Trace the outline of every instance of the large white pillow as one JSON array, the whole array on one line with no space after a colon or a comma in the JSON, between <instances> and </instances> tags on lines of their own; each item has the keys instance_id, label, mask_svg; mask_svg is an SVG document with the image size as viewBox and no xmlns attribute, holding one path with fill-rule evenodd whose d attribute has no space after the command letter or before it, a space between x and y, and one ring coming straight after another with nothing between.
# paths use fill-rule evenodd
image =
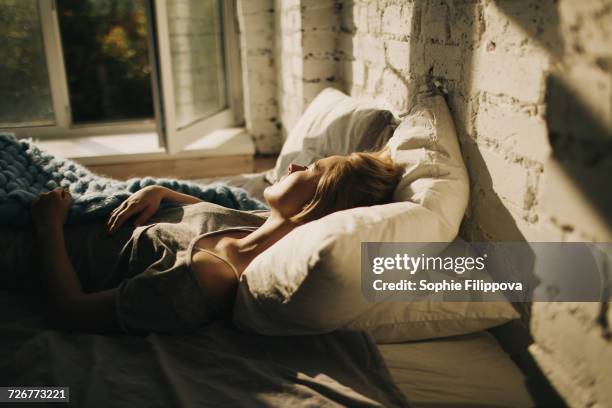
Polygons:
<instances>
[{"instance_id":1,"label":"large white pillow","mask_svg":"<svg viewBox=\"0 0 612 408\"><path fill-rule=\"evenodd\" d=\"M412 110L396 130L388 143L395 160L407 167L395 193L395 203L340 211L297 228L269 249L253 260L242 276L234 309L234 321L240 328L270 335L313 334L348 328L367 330L381 343L447 336L480 330L515 318L517 314L508 302L484 303L469 303L455 306L439 302L416 305L410 302L366 302L362 294L360 246L362 242L451 242L455 238L468 201L469 191L468 177L460 151L454 126L444 98L428 92L419 96Z\"/></svg>"},{"instance_id":2,"label":"large white pillow","mask_svg":"<svg viewBox=\"0 0 612 408\"><path fill-rule=\"evenodd\" d=\"M371 102L359 100L351 97L334 88L326 88L320 92L310 104L288 136L279 155L274 169L266 174L266 179L272 183L285 174L289 164L294 163L302 165L307 165L319 158L336 154L345 155L354 151L375 150L384 146L397 124L392 113Z\"/></svg>"},{"instance_id":3,"label":"large white pillow","mask_svg":"<svg viewBox=\"0 0 612 408\"><path fill-rule=\"evenodd\" d=\"M378 343L392 343L404 341L412 341L467 334L489 328L519 317L518 313L501 293L488 293L486 297L487 301L446 301L435 300L407 302L404 293L398 292L386 297L385 302L376 302L372 307L344 326L357 330L362 330L370 333ZM438 255L442 259L455 258L453 259L478 256L469 245L459 237ZM445 273L422 270L418 274L426 274L439 279L445 278L457 281L464 279L476 279L492 283L493 279L486 270L472 272L466 275L458 275L453 272ZM482 298L483 293L473 289L471 292L474 298Z\"/></svg>"}]
</instances>

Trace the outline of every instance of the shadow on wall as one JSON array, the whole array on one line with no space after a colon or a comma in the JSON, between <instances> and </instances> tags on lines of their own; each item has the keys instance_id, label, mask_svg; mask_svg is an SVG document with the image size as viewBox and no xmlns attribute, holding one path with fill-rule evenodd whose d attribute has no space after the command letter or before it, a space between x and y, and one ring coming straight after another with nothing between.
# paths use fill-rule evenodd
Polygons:
<instances>
[{"instance_id":1,"label":"shadow on wall","mask_svg":"<svg viewBox=\"0 0 612 408\"><path fill-rule=\"evenodd\" d=\"M343 32L352 36L337 47L343 51L344 68L339 70L345 92L350 93L355 81L361 81L365 92L371 96L388 98L395 88L386 86L388 81L398 89L405 89L410 101L421 84L433 83L443 91L454 119L463 154L471 179L471 204L461 229L461 235L471 241L500 241L527 242L512 216L494 189L493 180L477 143L474 123L479 109L479 94L472 90L475 47L484 28L484 11L481 2L460 0L444 2L427 0L416 0L411 4L404 4L400 13L404 13L406 7L412 7L410 20L401 15L400 20L410 25L404 31L384 26L384 20L380 30L385 33L390 32L393 40L385 41L380 37L375 40L384 43L384 62L352 63L356 61L354 45L362 27L355 28L351 23L356 20L352 2L345 2L343 6ZM532 341L529 331L530 304L520 304L524 322L503 326L493 331L504 347L512 356L528 378L527 383L539 406L564 406L527 350ZM555 3L551 0L525 11L523 2L501 1L495 3L532 37L536 38L558 58L563 57L563 46L558 33L559 18ZM503 259L489 261L494 269L495 263L512 276L512 266L508 267L508 262L515 257L509 254ZM398 59L397 46L409 53L404 66ZM534 260L521 258L521 270L530 270ZM382 34L369 28L369 36ZM376 50L376 46L368 42L368 48ZM382 63L382 71L374 65ZM361 67L365 72L353 72Z\"/></svg>"},{"instance_id":2,"label":"shadow on wall","mask_svg":"<svg viewBox=\"0 0 612 408\"><path fill-rule=\"evenodd\" d=\"M484 28L482 24L484 11L478 2L472 1L438 2L423 0L416 0L413 14L410 39L410 59L412 66L422 71L412 72L411 84L432 83L442 89L454 119L465 162L470 176L470 207L462 224L460 235L470 241L506 241L525 244L522 248L514 247L520 254L497 252L496 258L489 258L487 263L498 281L512 281L517 275L531 282L538 281L535 276L523 272L533 270L534 260L533 253L529 247L513 216L495 191L492 177L476 141L474 121L479 107L478 94L472 90L475 50L477 39ZM524 331L529 326L530 304L517 304L523 317ZM446 16L444 27L438 19L439 15ZM392 63L387 56L386 66L391 67ZM458 59L453 61L453 55L458 55ZM456 47L460 50L452 52Z\"/></svg>"},{"instance_id":3,"label":"shadow on wall","mask_svg":"<svg viewBox=\"0 0 612 408\"><path fill-rule=\"evenodd\" d=\"M412 32L417 34L411 41L411 52L410 61L423 61L422 80L435 83L443 89L456 126L464 158L470 177L470 207L463 221L460 234L471 241L499 241L526 242L521 251L521 257L500 253L498 259L489 259L487 263L491 269L495 271L496 279L511 280L515 270L532 271L534 263L534 258L524 236L517 226L514 218L495 191L492 177L476 141L474 121L479 107L478 95L472 91L475 46L478 38L484 28L482 24L484 19L482 6L474 1L444 2L448 16L447 24L453 23L453 27L446 27L444 40L460 47L460 60L453 66L444 53L437 52L436 33L429 31L436 25L423 21L425 16L435 15L437 10L431 9L440 3L417 1L412 24ZM565 406L529 352L528 347L533 341L529 332L529 325L531 306L528 302L514 305L521 311L522 322L513 322L492 330L504 348L513 358L526 376L526 384L538 406ZM538 280L534 275L520 274L529 280Z\"/></svg>"},{"instance_id":4,"label":"shadow on wall","mask_svg":"<svg viewBox=\"0 0 612 408\"><path fill-rule=\"evenodd\" d=\"M591 203L608 225L612 225L612 190L610 186L610 175L612 175L612 129L607 127L591 113L589 109L563 81L555 75L550 75L547 80L546 89L546 102L547 106L546 119L549 131L549 139L553 152L553 156L576 186Z\"/></svg>"},{"instance_id":5,"label":"shadow on wall","mask_svg":"<svg viewBox=\"0 0 612 408\"><path fill-rule=\"evenodd\" d=\"M608 227L612 225L612 194L609 177L612 173L612 128L596 117L574 89L569 86L557 69L553 69L552 73L547 77L545 86L546 92L545 99L546 113L545 118L547 126L549 143L552 149L552 158L554 162L583 198L587 200ZM565 50L566 45L561 30L557 0L548 0L526 5L506 0L496 0L495 4L534 41L547 52L554 67L567 65ZM607 319L609 304L605 300L609 298L609 294L601 304L598 321L604 332L604 336L610 336L609 323ZM565 212L570 215L574 209L570 201L577 198L569 196L564 198L569 202L558 204L566 208ZM583 45L577 42L572 47L579 54L583 52ZM609 64L596 61L600 68L610 71Z\"/></svg>"},{"instance_id":6,"label":"shadow on wall","mask_svg":"<svg viewBox=\"0 0 612 408\"><path fill-rule=\"evenodd\" d=\"M525 32L531 40L535 41L541 47L547 50L552 59L559 60L563 60L565 47L563 38L560 31L560 18L558 8L558 0L541 0L537 2L521 2L513 0L494 0L495 5L509 18Z\"/></svg>"},{"instance_id":7,"label":"shadow on wall","mask_svg":"<svg viewBox=\"0 0 612 408\"><path fill-rule=\"evenodd\" d=\"M461 229L462 234L471 241L483 240L525 242L525 237L516 224L514 217L494 190L493 180L476 140L475 118L479 113L478 93L472 90L474 76L475 47L484 27L484 11L481 4L473 1L446 3L449 19L454 25L453 30L457 27L464 27L461 32L450 35L451 29L446 29L447 40L451 43L457 42L462 46L459 79L453 82L450 73L436 68L436 64L446 67L448 63L443 60L444 56L438 56L428 51L428 42L432 36L428 32L430 25L418 20L424 11L434 3L426 1L417 2L421 11L415 14L413 29L421 28L417 41L423 44L423 57L429 78L446 88L450 108L455 120L464 158L471 180L471 204ZM492 330L504 348L515 360L527 377L527 384L538 406L565 406L563 402L528 351L528 346L534 342L529 332L531 303L516 304L521 311L522 323L511 323ZM534 4L505 0L496 0L495 4L508 17L517 24L533 39L548 50L553 57L559 59L563 57L564 47L559 31L559 16L556 1L548 0ZM517 259L513 254L506 254L499 259L490 261L493 268L502 271L500 275L512 278L513 268L518 268L522 271L532 271L535 260L531 251L524 252L531 253L531 257ZM420 50L411 45L411 61L418 59ZM537 279L532 273L529 279Z\"/></svg>"},{"instance_id":8,"label":"shadow on wall","mask_svg":"<svg viewBox=\"0 0 612 408\"><path fill-rule=\"evenodd\" d=\"M552 157L579 192L593 207L607 225L612 225L612 192L609 178L612 173L612 129L595 116L592 111L554 68L546 79L545 90L546 121L549 143L552 149ZM548 53L553 67L566 65L565 44L561 31L560 19L557 0L548 0L527 5L507 0L495 0L495 4L534 41ZM598 319L599 325L603 328L604 336L610 336L609 323L607 319L609 304L605 299L609 299L609 292L601 304ZM572 213L570 202L578 197L568 196L567 212ZM573 48L580 53L582 45L576 43Z\"/></svg>"},{"instance_id":9,"label":"shadow on wall","mask_svg":"<svg viewBox=\"0 0 612 408\"><path fill-rule=\"evenodd\" d=\"M612 173L612 130L600 121L568 85L559 74L554 72L548 76L546 83L546 121L549 132L549 142L552 148L554 158L563 168L574 184L608 224L612 226L612 192L609 187L608 175ZM554 65L563 65L566 45L561 32L558 2L554 0L546 0L529 4L508 0L495 0L495 5L541 47L546 50ZM579 43L573 46L580 48Z\"/></svg>"},{"instance_id":10,"label":"shadow on wall","mask_svg":"<svg viewBox=\"0 0 612 408\"><path fill-rule=\"evenodd\" d=\"M553 153L553 158L580 193L586 198L608 226L612 225L612 192L610 180L612 173L612 130L592 114L590 110L572 90L556 75L552 74L547 78L546 89L546 120L549 131L549 140ZM610 292L603 293L597 321L603 331L604 338L611 339L610 323L608 319L608 313L610 298Z\"/></svg>"}]
</instances>

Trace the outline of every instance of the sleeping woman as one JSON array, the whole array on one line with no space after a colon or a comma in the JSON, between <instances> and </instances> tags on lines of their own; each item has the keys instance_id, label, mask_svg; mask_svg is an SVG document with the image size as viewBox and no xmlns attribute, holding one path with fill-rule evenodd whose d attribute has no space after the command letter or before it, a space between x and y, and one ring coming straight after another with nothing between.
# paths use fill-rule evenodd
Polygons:
<instances>
[{"instance_id":1,"label":"sleeping woman","mask_svg":"<svg viewBox=\"0 0 612 408\"><path fill-rule=\"evenodd\" d=\"M113 211L107 223L105 236L63 227L72 201L70 194L61 188L42 194L33 202L32 207L45 293L48 297L50 318L55 327L82 332L112 332L121 331L137 334L152 332L180 332L191 331L213 320L227 317L231 312L240 277L251 261L298 226L340 210L389 202L402 171L391 159L387 151L372 153L353 153L347 156L333 156L322 159L307 167L291 164L286 175L263 192L270 209L269 213L241 211L226 208L157 186L148 187L134 194ZM183 206L159 210L162 200L175 201Z\"/></svg>"}]
</instances>

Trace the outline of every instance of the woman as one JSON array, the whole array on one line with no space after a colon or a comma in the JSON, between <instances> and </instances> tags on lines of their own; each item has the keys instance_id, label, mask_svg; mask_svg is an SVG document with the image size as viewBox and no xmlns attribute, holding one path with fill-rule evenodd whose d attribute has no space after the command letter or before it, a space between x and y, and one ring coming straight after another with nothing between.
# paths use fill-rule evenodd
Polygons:
<instances>
[{"instance_id":1,"label":"woman","mask_svg":"<svg viewBox=\"0 0 612 408\"><path fill-rule=\"evenodd\" d=\"M60 189L41 194L31 206L50 303L50 314L56 326L71 330L89 332L109 332L122 330L133 333L190 331L214 319L226 316L231 309L240 276L253 259L301 224L320 218L335 211L389 202L401 174L401 168L392 161L387 151L372 153L353 153L348 156L334 156L322 159L307 167L290 164L286 176L263 192L270 209L269 216L225 208L157 186L148 187L134 194L112 213L107 224L109 233L113 235L114 249L105 246L105 241L97 240L89 249L74 251L72 258L65 242L64 225L71 202L70 193ZM174 209L158 211L162 199L190 205ZM87 259L83 266L75 268L71 258ZM132 226L126 221L135 218Z\"/></svg>"}]
</instances>

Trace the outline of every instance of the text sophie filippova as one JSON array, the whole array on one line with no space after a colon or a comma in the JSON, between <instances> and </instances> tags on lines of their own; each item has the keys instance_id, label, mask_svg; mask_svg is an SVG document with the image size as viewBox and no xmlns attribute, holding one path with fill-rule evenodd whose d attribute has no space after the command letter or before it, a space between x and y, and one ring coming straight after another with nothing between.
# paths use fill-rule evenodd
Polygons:
<instances>
[{"instance_id":1,"label":"text sophie filippova","mask_svg":"<svg viewBox=\"0 0 612 408\"><path fill-rule=\"evenodd\" d=\"M381 275L388 271L404 271L413 276L419 271L453 272L458 275L475 271L482 272L485 268L485 260L488 255L478 256L452 257L430 256L421 255L415 256L404 254L396 254L395 256L385 257L373 257L371 271L376 275ZM522 282L493 282L481 279L464 279L456 281L452 279L444 279L434 282L422 279L417 282L405 279L393 282L386 282L382 279L375 279L372 283L374 291L410 291L423 290L436 292L447 291L459 291L463 290L487 292L493 292L511 290L522 291Z\"/></svg>"}]
</instances>

